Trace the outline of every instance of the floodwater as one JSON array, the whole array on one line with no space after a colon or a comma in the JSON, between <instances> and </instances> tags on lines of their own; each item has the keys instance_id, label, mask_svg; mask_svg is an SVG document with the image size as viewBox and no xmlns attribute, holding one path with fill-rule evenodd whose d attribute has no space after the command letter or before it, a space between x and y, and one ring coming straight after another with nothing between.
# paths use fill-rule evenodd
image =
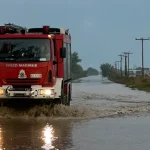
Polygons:
<instances>
[{"instance_id":1,"label":"floodwater","mask_svg":"<svg viewBox=\"0 0 150 150\"><path fill-rule=\"evenodd\" d=\"M84 78L81 83L73 83L73 99L70 107L66 107L60 105L53 108L46 106L40 106L32 108L23 111L5 107L0 109L0 150L74 150L142 150L149 150L149 144L150 132L149 128L150 120L149 114L150 110L150 94L145 92L133 90L122 85L113 83L100 76L94 76L92 77Z\"/></svg>"}]
</instances>

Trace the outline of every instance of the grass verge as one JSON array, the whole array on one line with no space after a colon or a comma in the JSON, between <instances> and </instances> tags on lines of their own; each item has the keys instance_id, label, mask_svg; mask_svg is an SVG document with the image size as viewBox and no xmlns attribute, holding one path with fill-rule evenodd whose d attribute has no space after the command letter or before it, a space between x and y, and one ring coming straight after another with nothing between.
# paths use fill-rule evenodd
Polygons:
<instances>
[{"instance_id":1,"label":"grass verge","mask_svg":"<svg viewBox=\"0 0 150 150\"><path fill-rule=\"evenodd\" d=\"M150 77L140 77L142 76L138 77L124 77L117 76L113 77L109 77L108 79L116 83L124 84L125 85L130 88L136 88L136 89L148 92L150 92Z\"/></svg>"}]
</instances>

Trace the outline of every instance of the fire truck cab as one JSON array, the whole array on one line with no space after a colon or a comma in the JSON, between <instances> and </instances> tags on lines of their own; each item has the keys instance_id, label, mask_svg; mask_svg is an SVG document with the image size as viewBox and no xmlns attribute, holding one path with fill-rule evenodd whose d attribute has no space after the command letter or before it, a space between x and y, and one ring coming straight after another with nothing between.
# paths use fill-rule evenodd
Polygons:
<instances>
[{"instance_id":1,"label":"fire truck cab","mask_svg":"<svg viewBox=\"0 0 150 150\"><path fill-rule=\"evenodd\" d=\"M29 28L29 29L13 24L4 24L4 26L0 26L0 101L16 99L35 99L40 100L51 101L55 103L61 103L65 105L70 105L72 89L71 74L71 36L68 31L63 28L52 28L49 26L44 26L40 28Z\"/></svg>"}]
</instances>

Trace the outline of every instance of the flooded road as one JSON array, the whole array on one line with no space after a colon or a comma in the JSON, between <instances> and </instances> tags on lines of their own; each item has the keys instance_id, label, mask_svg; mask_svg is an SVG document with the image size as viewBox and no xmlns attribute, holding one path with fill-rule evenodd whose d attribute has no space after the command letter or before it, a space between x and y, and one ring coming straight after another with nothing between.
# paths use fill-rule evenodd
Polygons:
<instances>
[{"instance_id":1,"label":"flooded road","mask_svg":"<svg viewBox=\"0 0 150 150\"><path fill-rule=\"evenodd\" d=\"M70 107L58 106L52 109L46 106L44 107L36 107L23 112L12 109L5 108L1 108L0 113L1 118L0 121L0 149L11 150L56 150L56 149L63 150L110 150L125 150L129 149L134 150L149 150L149 144L150 132L149 128L150 120L149 114L150 110L150 94L142 91L135 91L125 87L122 85L113 83L100 76L84 78L81 83L73 83L73 99Z\"/></svg>"}]
</instances>

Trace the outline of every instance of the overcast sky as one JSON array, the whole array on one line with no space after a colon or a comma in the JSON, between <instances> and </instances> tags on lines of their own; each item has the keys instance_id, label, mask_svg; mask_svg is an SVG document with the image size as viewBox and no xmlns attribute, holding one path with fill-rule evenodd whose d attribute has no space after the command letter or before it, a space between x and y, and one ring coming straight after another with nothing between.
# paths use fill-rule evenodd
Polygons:
<instances>
[{"instance_id":1,"label":"overcast sky","mask_svg":"<svg viewBox=\"0 0 150 150\"><path fill-rule=\"evenodd\" d=\"M2 25L9 22L21 25L28 27L39 27L43 25L49 25L55 27L62 27L69 28L72 36L72 51L77 51L82 59L82 64L84 68L91 67L99 68L100 64L106 62L111 63L115 63L113 62L120 59L118 55L124 51L131 51L134 53L131 57L131 67L134 65L141 66L141 41L135 41L135 37L143 37L145 38L150 37L150 0L0 0L0 4L1 8L0 11L0 24ZM145 67L150 67L150 41L145 41L144 44Z\"/></svg>"}]
</instances>

